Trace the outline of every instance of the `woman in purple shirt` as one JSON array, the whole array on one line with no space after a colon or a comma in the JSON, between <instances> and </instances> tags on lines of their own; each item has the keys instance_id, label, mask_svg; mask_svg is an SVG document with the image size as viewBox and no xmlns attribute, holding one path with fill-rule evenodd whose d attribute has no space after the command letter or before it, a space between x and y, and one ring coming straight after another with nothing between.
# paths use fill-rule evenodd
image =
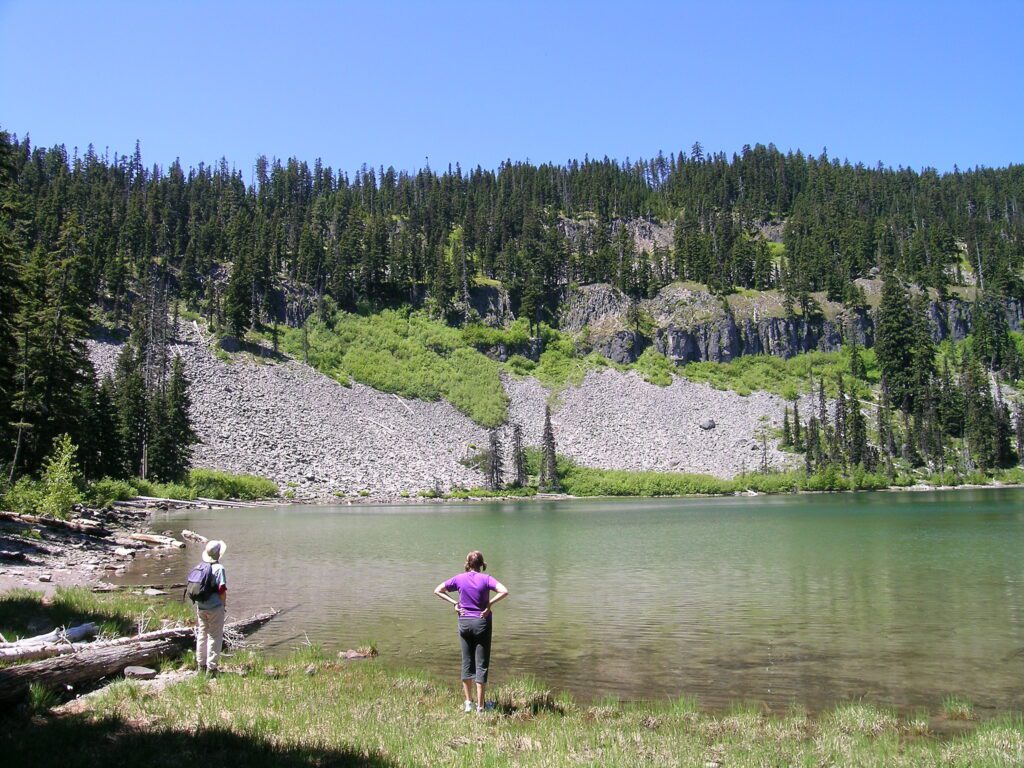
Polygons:
<instances>
[{"instance_id":1,"label":"woman in purple shirt","mask_svg":"<svg viewBox=\"0 0 1024 768\"><path fill-rule=\"evenodd\" d=\"M472 683L476 682L476 712L483 712L485 688L487 680L492 632L492 606L509 595L506 587L492 577L485 574L486 566L483 556L478 550L467 554L464 572L438 585L434 591L437 596L453 605L459 616L458 623L462 660L461 676L464 693L464 711L469 712L473 710ZM446 593L458 590L459 600L455 600ZM496 592L494 598L490 597L490 591Z\"/></svg>"}]
</instances>

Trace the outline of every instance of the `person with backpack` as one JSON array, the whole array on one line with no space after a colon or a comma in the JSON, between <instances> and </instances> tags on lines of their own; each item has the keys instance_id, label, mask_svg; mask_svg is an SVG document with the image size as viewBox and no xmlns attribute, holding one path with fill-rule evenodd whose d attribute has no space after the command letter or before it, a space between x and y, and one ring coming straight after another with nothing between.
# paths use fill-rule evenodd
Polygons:
<instances>
[{"instance_id":1,"label":"person with backpack","mask_svg":"<svg viewBox=\"0 0 1024 768\"><path fill-rule=\"evenodd\" d=\"M464 712L473 712L472 687L476 684L476 713L482 713L485 708L485 689L488 677L492 632L492 606L509 595L508 589L493 577L484 573L487 567L481 552L473 551L468 554L463 572L438 585L434 591L437 596L453 605L459 617L458 624L462 661L461 674L464 696ZM447 593L458 590L459 601L449 597ZM490 597L492 590L497 594Z\"/></svg>"},{"instance_id":2,"label":"person with backpack","mask_svg":"<svg viewBox=\"0 0 1024 768\"><path fill-rule=\"evenodd\" d=\"M189 575L185 591L197 607L197 629L196 656L199 672L216 676L222 647L227 595L226 572L220 561L226 552L226 543L220 540L210 540L206 545L201 562L193 568Z\"/></svg>"}]
</instances>

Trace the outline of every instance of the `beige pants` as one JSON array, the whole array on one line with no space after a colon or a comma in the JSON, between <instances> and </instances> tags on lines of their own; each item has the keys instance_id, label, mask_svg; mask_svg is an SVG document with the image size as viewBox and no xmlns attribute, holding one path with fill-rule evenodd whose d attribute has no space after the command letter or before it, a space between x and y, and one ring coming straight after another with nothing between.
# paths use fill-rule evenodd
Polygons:
<instances>
[{"instance_id":1,"label":"beige pants","mask_svg":"<svg viewBox=\"0 0 1024 768\"><path fill-rule=\"evenodd\" d=\"M197 663L200 670L216 671L222 648L225 616L225 610L223 606L212 610L198 610L196 657Z\"/></svg>"}]
</instances>

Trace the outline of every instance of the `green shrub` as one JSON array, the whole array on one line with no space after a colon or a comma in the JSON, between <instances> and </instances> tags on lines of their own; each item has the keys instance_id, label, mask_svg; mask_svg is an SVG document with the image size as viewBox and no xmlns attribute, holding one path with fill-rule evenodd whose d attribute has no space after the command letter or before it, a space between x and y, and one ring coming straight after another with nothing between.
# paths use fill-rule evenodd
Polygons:
<instances>
[{"instance_id":1,"label":"green shrub","mask_svg":"<svg viewBox=\"0 0 1024 768\"><path fill-rule=\"evenodd\" d=\"M251 500L276 497L279 492L278 487L268 478L252 475L239 475L208 469L192 469L188 476L188 484L196 496L206 498Z\"/></svg>"},{"instance_id":2,"label":"green shrub","mask_svg":"<svg viewBox=\"0 0 1024 768\"><path fill-rule=\"evenodd\" d=\"M3 499L4 507L13 512L20 514L36 514L42 502L43 492L42 483L27 476L22 476L8 490Z\"/></svg>"},{"instance_id":3,"label":"green shrub","mask_svg":"<svg viewBox=\"0 0 1024 768\"><path fill-rule=\"evenodd\" d=\"M640 496L644 497L667 496L728 494L734 492L736 486L733 481L697 474L666 472L636 472L616 470L604 470L571 465L564 470L559 468L561 488L567 493L576 496Z\"/></svg>"},{"instance_id":4,"label":"green shrub","mask_svg":"<svg viewBox=\"0 0 1024 768\"><path fill-rule=\"evenodd\" d=\"M139 478L134 478L128 482L136 489L136 495L190 501L195 499L198 495L194 489L186 485L175 483L159 483Z\"/></svg>"},{"instance_id":5,"label":"green shrub","mask_svg":"<svg viewBox=\"0 0 1024 768\"><path fill-rule=\"evenodd\" d=\"M727 363L700 362L687 364L676 369L678 373L694 381L707 383L718 389L732 390L744 395L760 390L776 393L787 399L794 399L797 395L807 392L812 375L816 381L824 377L827 394L834 397L836 393L836 378L841 373L844 377L847 390L866 400L873 400L869 385L879 382L880 374L874 350L861 348L860 354L867 373L867 382L854 380L849 376L850 354L848 348L833 353L817 352L805 353L786 359L768 355L753 355L740 357Z\"/></svg>"},{"instance_id":6,"label":"green shrub","mask_svg":"<svg viewBox=\"0 0 1024 768\"><path fill-rule=\"evenodd\" d=\"M486 488L478 487L469 489L459 488L453 488L446 496L455 499L484 498L529 497L536 495L537 491L535 487L506 488L494 490Z\"/></svg>"},{"instance_id":7,"label":"green shrub","mask_svg":"<svg viewBox=\"0 0 1024 768\"><path fill-rule=\"evenodd\" d=\"M661 386L668 386L672 383L675 366L667 357L657 352L653 347L649 347L640 356L632 366L647 382Z\"/></svg>"},{"instance_id":8,"label":"green shrub","mask_svg":"<svg viewBox=\"0 0 1024 768\"><path fill-rule=\"evenodd\" d=\"M75 504L81 503L84 499L79 487L81 480L76 461L77 447L73 444L69 435L65 434L55 438L52 453L45 459L41 482L42 492L38 509L41 514L53 517L63 518L68 516Z\"/></svg>"},{"instance_id":9,"label":"green shrub","mask_svg":"<svg viewBox=\"0 0 1024 768\"><path fill-rule=\"evenodd\" d=\"M338 311L330 325L314 318L306 323L309 363L322 372L344 382L350 378L381 391L424 400L446 399L456 408L483 426L496 427L506 420L508 400L500 381L498 363L479 352L468 342L466 333L429 318L426 313L404 310L387 310L375 315L359 315ZM300 360L303 356L303 330L288 328L283 332L282 349ZM488 344L503 332L472 325L467 334L475 343Z\"/></svg>"},{"instance_id":10,"label":"green shrub","mask_svg":"<svg viewBox=\"0 0 1024 768\"><path fill-rule=\"evenodd\" d=\"M137 495L136 489L126 481L105 477L89 484L87 491L87 498L90 504L96 507L110 507L114 501L126 501Z\"/></svg>"}]
</instances>

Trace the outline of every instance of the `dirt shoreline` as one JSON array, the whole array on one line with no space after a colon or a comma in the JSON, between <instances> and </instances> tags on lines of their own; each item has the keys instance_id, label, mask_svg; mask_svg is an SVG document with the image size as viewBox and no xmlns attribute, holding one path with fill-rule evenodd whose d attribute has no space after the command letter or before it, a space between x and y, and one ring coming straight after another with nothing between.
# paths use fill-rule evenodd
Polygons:
<instances>
[{"instance_id":1,"label":"dirt shoreline","mask_svg":"<svg viewBox=\"0 0 1024 768\"><path fill-rule=\"evenodd\" d=\"M139 552L150 548L147 544L129 539L130 534L150 531L151 509L116 509L98 510L78 507L71 521L86 521L100 524L105 534L52 527L43 523L6 518L0 520L0 593L17 588L29 589L51 595L58 586L97 586L110 576L123 571ZM172 581L163 574L153 581ZM160 552L154 552L153 557L160 557Z\"/></svg>"}]
</instances>

